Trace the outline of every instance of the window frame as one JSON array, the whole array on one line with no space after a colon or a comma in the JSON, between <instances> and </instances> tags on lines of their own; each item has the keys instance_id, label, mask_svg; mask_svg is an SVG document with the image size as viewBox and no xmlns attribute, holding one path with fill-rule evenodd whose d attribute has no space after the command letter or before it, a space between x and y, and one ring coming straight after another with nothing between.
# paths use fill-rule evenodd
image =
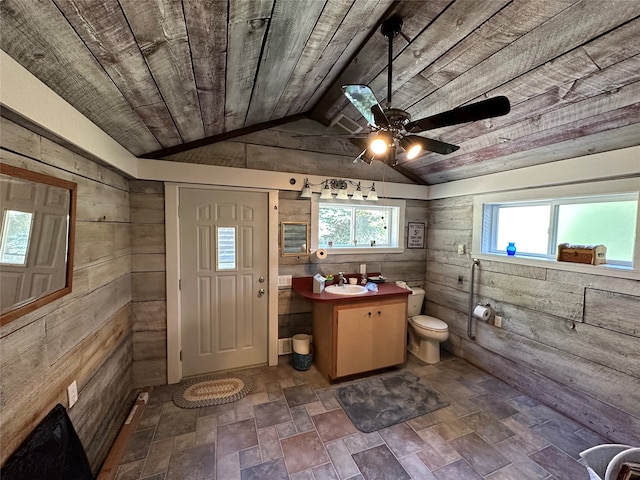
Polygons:
<instances>
[{"instance_id":1,"label":"window frame","mask_svg":"<svg viewBox=\"0 0 640 480\"><path fill-rule=\"evenodd\" d=\"M345 248L345 247L323 247L330 255L346 255L380 253L404 253L405 249L406 230L405 219L406 201L395 199L380 199L376 204L362 199L362 201L349 199L345 200L329 199L320 199L318 194L313 194L311 200L311 251L313 252L319 248L318 236L319 228L319 214L320 204L344 205L354 207L360 206L371 207L393 207L398 208L398 247L391 247L371 246L367 243L362 246Z\"/></svg>"},{"instance_id":2,"label":"window frame","mask_svg":"<svg viewBox=\"0 0 640 480\"><path fill-rule=\"evenodd\" d=\"M594 274L624 278L640 279L640 178L635 178L565 185L479 195L474 196L472 243L471 254L473 258L555 269L560 270ZM486 236L484 218L484 207L488 204L520 203L532 205L536 202L548 202L552 200L557 200L561 201L583 197L594 197L599 195L624 196L624 195L637 196L638 206L638 213L636 219L635 238L633 258L631 266L607 263L602 265L590 265L565 262L559 262L555 258L527 256L509 256L501 252L488 252L481 250ZM549 241L555 241L553 238L554 232Z\"/></svg>"},{"instance_id":3,"label":"window frame","mask_svg":"<svg viewBox=\"0 0 640 480\"><path fill-rule=\"evenodd\" d=\"M549 208L548 227L549 234L547 240L546 253L536 253L528 252L523 255L530 258L542 258L550 260L555 260L557 256L557 251L559 227L558 222L561 207L569 205L592 204L603 204L609 202L638 202L638 195L630 193L618 194L591 195L576 197L551 198L544 200L487 203L483 204L483 225L489 227L488 232L483 229L482 252L500 255L505 254L504 248L497 244L498 230L494 227L499 225L499 216L501 208L510 208L544 206ZM607 258L607 264L629 267L633 267L633 258L629 261L611 260Z\"/></svg>"}]
</instances>

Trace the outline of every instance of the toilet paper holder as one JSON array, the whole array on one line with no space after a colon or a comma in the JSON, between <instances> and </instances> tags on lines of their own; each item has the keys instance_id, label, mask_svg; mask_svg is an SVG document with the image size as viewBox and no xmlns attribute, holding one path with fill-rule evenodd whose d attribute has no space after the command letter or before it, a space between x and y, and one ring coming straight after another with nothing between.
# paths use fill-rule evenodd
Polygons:
<instances>
[{"instance_id":1,"label":"toilet paper holder","mask_svg":"<svg viewBox=\"0 0 640 480\"><path fill-rule=\"evenodd\" d=\"M486 304L477 303L473 311L473 315L476 319L484 321L488 321L495 315L495 311L492 307L490 303L484 303Z\"/></svg>"}]
</instances>

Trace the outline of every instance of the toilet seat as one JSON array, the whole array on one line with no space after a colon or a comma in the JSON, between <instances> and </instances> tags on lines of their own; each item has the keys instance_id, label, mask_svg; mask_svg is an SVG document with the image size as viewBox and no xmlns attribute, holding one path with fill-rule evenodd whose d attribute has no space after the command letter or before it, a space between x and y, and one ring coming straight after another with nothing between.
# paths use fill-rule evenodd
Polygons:
<instances>
[{"instance_id":1,"label":"toilet seat","mask_svg":"<svg viewBox=\"0 0 640 480\"><path fill-rule=\"evenodd\" d=\"M448 325L440 319L431 316L425 315L419 315L410 318L412 324L416 325L415 326L428 331L439 332L444 332L448 330Z\"/></svg>"}]
</instances>

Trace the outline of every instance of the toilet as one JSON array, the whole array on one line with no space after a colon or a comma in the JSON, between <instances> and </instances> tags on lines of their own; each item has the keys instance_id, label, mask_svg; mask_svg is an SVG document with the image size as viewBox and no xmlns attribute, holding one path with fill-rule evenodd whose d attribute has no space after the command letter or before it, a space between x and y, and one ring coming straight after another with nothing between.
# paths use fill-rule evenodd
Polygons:
<instances>
[{"instance_id":1,"label":"toilet","mask_svg":"<svg viewBox=\"0 0 640 480\"><path fill-rule=\"evenodd\" d=\"M440 319L426 315L421 315L422 306L425 296L425 289L412 287L412 293L408 298L408 307L409 341L408 350L423 361L430 364L434 364L440 362L440 342L445 341L448 337L448 325Z\"/></svg>"}]
</instances>

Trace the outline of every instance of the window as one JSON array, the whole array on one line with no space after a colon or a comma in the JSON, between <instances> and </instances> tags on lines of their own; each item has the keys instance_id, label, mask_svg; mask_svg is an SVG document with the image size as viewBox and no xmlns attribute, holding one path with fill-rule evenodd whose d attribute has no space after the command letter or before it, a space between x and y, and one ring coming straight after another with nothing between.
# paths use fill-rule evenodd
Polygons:
<instances>
[{"instance_id":1,"label":"window","mask_svg":"<svg viewBox=\"0 0 640 480\"><path fill-rule=\"evenodd\" d=\"M216 226L216 231L217 235L216 242L217 247L216 251L217 259L216 265L218 271L229 270L236 270L236 227L226 227Z\"/></svg>"},{"instance_id":2,"label":"window","mask_svg":"<svg viewBox=\"0 0 640 480\"><path fill-rule=\"evenodd\" d=\"M13 210L5 210L3 213L2 231L0 245L0 263L14 265L25 265L31 235L33 214L29 212L24 212Z\"/></svg>"},{"instance_id":3,"label":"window","mask_svg":"<svg viewBox=\"0 0 640 480\"><path fill-rule=\"evenodd\" d=\"M336 253L370 252L373 247L381 252L401 252L404 248L404 201L386 200L374 205L366 204L356 201L321 201L315 198L313 204L313 235L312 248L324 248Z\"/></svg>"},{"instance_id":4,"label":"window","mask_svg":"<svg viewBox=\"0 0 640 480\"><path fill-rule=\"evenodd\" d=\"M504 254L509 242L514 242L519 256L555 259L557 254L557 246L562 243L585 245L604 244L607 248L607 264L626 266L633 266L635 242L636 222L638 214L638 193L556 198L545 200L490 203L483 204L482 235L481 251L485 253Z\"/></svg>"}]
</instances>

